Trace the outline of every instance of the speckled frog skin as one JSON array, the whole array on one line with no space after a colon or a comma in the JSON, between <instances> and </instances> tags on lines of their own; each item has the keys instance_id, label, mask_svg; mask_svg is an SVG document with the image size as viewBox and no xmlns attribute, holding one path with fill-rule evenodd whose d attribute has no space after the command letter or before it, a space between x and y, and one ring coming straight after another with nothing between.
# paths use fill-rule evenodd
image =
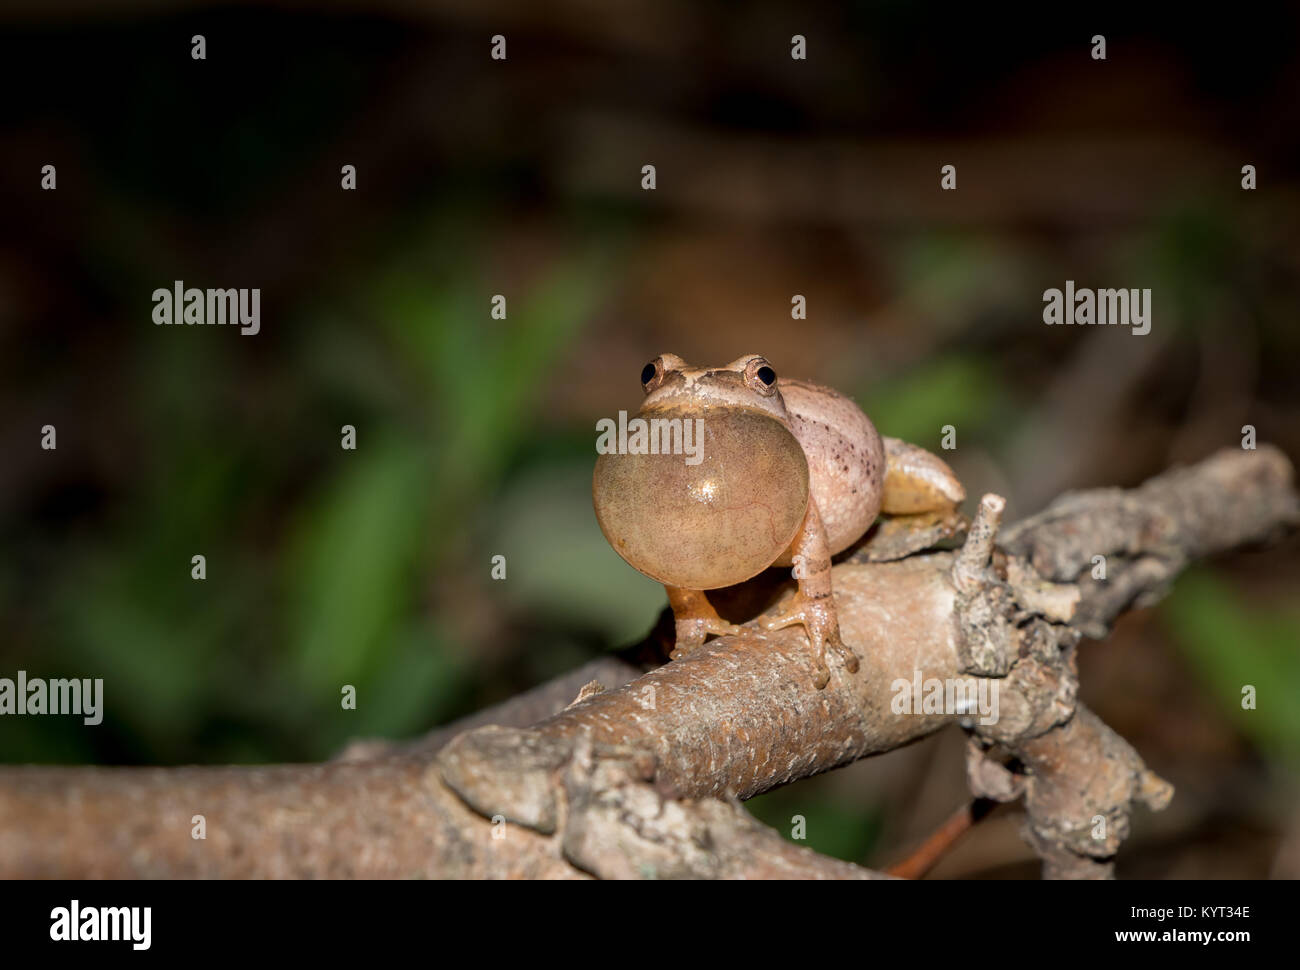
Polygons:
<instances>
[{"instance_id":1,"label":"speckled frog skin","mask_svg":"<svg viewBox=\"0 0 1300 970\"><path fill-rule=\"evenodd\" d=\"M659 453L609 453L598 456L593 481L593 500L600 527L614 548L632 566L665 586L676 621L676 659L703 643L707 636L737 633L739 629L719 617L702 591L741 583L773 565L791 565L799 589L784 611L763 624L769 631L802 624L812 646L818 688L828 684L827 645L840 656L850 674L858 669L858 657L841 642L831 587L831 557L859 540L880 513L911 514L947 509L963 501L965 492L945 463L924 450L879 435L871 421L852 400L830 388L780 376L762 355L746 355L722 367L696 368L673 354L662 354L644 367L641 377L646 396L637 417L674 431L692 420L704 438L691 463L671 447L667 431Z\"/></svg>"}]
</instances>

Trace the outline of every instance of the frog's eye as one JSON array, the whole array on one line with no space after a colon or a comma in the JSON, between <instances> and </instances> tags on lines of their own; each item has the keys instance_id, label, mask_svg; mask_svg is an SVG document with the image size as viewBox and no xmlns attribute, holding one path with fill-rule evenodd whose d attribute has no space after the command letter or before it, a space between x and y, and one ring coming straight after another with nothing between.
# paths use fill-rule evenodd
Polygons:
<instances>
[{"instance_id":1,"label":"frog's eye","mask_svg":"<svg viewBox=\"0 0 1300 970\"><path fill-rule=\"evenodd\" d=\"M641 373L641 382L646 395L658 388L662 384L673 367L676 360L672 355L661 355L650 362L646 364Z\"/></svg>"},{"instance_id":2,"label":"frog's eye","mask_svg":"<svg viewBox=\"0 0 1300 970\"><path fill-rule=\"evenodd\" d=\"M750 360L746 365L744 375L747 384L764 396L774 394L777 381L777 373L764 358L757 357Z\"/></svg>"}]
</instances>

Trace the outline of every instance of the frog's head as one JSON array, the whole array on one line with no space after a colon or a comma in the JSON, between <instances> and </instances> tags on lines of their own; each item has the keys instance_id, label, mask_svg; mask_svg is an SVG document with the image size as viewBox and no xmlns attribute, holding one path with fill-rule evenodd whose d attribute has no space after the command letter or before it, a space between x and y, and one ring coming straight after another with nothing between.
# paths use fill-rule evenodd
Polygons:
<instances>
[{"instance_id":1,"label":"frog's head","mask_svg":"<svg viewBox=\"0 0 1300 970\"><path fill-rule=\"evenodd\" d=\"M742 582L771 565L789 547L805 515L809 497L809 470L803 451L791 430L774 368L760 355L747 355L719 368L693 368L674 354L662 354L643 368L640 381L647 396L634 419L600 437L592 491L598 522L611 545L633 567L663 584L690 589L711 589Z\"/></svg>"},{"instance_id":2,"label":"frog's head","mask_svg":"<svg viewBox=\"0 0 1300 970\"><path fill-rule=\"evenodd\" d=\"M767 413L783 423L788 423L788 416L779 389L776 371L764 357L753 354L745 355L722 367L694 368L675 354L661 354L643 367L640 377L646 396L641 409L693 408L701 411L729 407L749 408Z\"/></svg>"}]
</instances>

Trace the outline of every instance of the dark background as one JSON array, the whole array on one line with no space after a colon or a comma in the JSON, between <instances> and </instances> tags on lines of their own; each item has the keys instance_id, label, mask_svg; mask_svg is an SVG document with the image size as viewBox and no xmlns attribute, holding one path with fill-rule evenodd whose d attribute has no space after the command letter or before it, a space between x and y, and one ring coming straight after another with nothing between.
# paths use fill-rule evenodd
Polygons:
<instances>
[{"instance_id":1,"label":"dark background","mask_svg":"<svg viewBox=\"0 0 1300 970\"><path fill-rule=\"evenodd\" d=\"M781 372L829 383L855 396L884 432L936 450L942 424L959 429L949 460L972 493L999 490L1016 519L1071 487L1135 484L1170 465L1240 443L1243 423L1296 457L1300 331L1300 79L1295 8L1277 5L1144 12L1116 3L1023 14L924 9L912 4L393 2L248 7L18 1L0 16L0 675L104 677L106 719L93 730L71 716L0 719L0 761L171 764L325 759L355 736L408 736L488 704L643 635L664 603L662 591L618 560L596 529L589 498L595 420L638 405L640 367L662 350L705 364L763 352ZM1121 876L1300 876L1300 672L1297 539L1282 544L1197 566L1158 607L1128 615L1109 642L1081 647L1082 696L1179 790L1163 815L1140 814ZM750 802L783 832L802 813L813 848L877 866L892 861L963 801L962 736L955 731ZM1153 289L1153 332L1045 327L1041 293L1065 283ZM179 278L189 286L262 288L262 331L153 326L151 292ZM947 876L1033 875L1014 810L1000 810L936 870ZM957 165L958 191L939 191L939 166ZM508 61L488 59L492 34L507 35ZM340 685L357 686L358 710L339 710ZM39 449L41 425L57 425L58 451ZM808 297L809 320L790 321L793 293ZM358 451L339 449L341 425L358 427ZM40 167L57 165L58 190L40 191ZM340 190L341 165L358 167L358 191ZM790 60L793 33L807 35L808 61ZM1258 710L1239 710L1244 683L1259 688ZM658 166L658 190L639 189L644 163ZM1259 190L1240 189L1245 163L1258 167ZM207 61L190 59L192 34L206 35ZM508 320L488 316L495 293L507 295ZM1090 58L1092 34L1106 35L1108 60ZM208 579L189 578L194 554L207 556ZM489 578L494 554L507 556L508 579Z\"/></svg>"}]
</instances>

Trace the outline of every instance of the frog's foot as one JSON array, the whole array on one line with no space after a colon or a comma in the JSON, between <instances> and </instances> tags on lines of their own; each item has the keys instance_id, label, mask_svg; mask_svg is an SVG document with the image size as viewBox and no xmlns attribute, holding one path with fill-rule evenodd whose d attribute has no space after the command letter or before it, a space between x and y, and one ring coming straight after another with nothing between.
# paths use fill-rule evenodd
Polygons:
<instances>
[{"instance_id":1,"label":"frog's foot","mask_svg":"<svg viewBox=\"0 0 1300 970\"><path fill-rule=\"evenodd\" d=\"M720 619L715 622L697 618L683 620L679 618L675 620L676 638L674 649L670 652L670 659L677 660L685 656L703 644L709 635L721 636L734 635L743 632L741 628Z\"/></svg>"},{"instance_id":2,"label":"frog's foot","mask_svg":"<svg viewBox=\"0 0 1300 970\"><path fill-rule=\"evenodd\" d=\"M669 658L677 661L703 644L709 635L723 636L740 634L741 628L724 620L719 616L702 591L682 589L675 587L666 587L675 620L675 645Z\"/></svg>"},{"instance_id":3,"label":"frog's foot","mask_svg":"<svg viewBox=\"0 0 1300 970\"><path fill-rule=\"evenodd\" d=\"M820 690L827 686L830 676L825 657L828 644L840 657L849 673L856 673L859 668L859 660L855 652L843 643L834 606L829 596L821 597L809 597L801 591L796 593L786 611L763 622L764 628L772 632L798 624L803 626L813 651L815 675L815 686Z\"/></svg>"}]
</instances>

